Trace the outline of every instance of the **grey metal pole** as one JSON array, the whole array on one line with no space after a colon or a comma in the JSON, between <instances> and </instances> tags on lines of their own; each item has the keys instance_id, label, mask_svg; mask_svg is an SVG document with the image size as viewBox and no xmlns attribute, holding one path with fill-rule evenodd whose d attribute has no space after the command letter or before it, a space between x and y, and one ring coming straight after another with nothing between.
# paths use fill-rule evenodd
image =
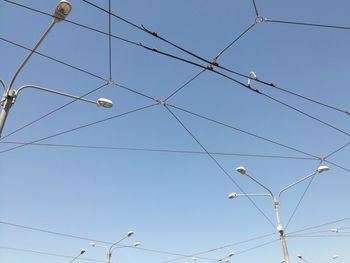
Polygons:
<instances>
[{"instance_id":1,"label":"grey metal pole","mask_svg":"<svg viewBox=\"0 0 350 263\"><path fill-rule=\"evenodd\" d=\"M279 200L275 197L273 197L274 207L275 212L276 216L277 226L277 230L279 233L282 246L283 254L285 262L286 263L290 263L290 260L287 247L286 238L284 232L284 231L281 220L280 211L280 205Z\"/></svg>"},{"instance_id":2,"label":"grey metal pole","mask_svg":"<svg viewBox=\"0 0 350 263\"><path fill-rule=\"evenodd\" d=\"M2 136L1 137L2 131L4 126L9 112L14 102L15 96L15 91L12 89L8 90L10 91L5 91L4 94L4 100L2 103L2 107L0 115L0 141Z\"/></svg>"}]
</instances>

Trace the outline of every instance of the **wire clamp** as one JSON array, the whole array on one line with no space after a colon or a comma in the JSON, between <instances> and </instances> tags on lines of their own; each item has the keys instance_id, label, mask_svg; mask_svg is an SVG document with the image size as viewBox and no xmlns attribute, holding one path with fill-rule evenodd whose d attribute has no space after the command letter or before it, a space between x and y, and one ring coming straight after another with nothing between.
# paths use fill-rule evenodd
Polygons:
<instances>
[{"instance_id":1,"label":"wire clamp","mask_svg":"<svg viewBox=\"0 0 350 263\"><path fill-rule=\"evenodd\" d=\"M257 16L255 20L255 24L257 24L268 21L268 19L262 16Z\"/></svg>"}]
</instances>

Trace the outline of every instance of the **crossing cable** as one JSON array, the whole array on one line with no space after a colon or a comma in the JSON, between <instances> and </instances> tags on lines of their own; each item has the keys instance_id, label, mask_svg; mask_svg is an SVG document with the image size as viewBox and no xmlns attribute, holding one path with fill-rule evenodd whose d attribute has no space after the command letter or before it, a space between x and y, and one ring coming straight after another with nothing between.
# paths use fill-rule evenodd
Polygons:
<instances>
[{"instance_id":1,"label":"crossing cable","mask_svg":"<svg viewBox=\"0 0 350 263\"><path fill-rule=\"evenodd\" d=\"M177 261L191 257L197 257L201 255L210 253L215 251L224 249L237 246L240 245L253 241L259 240L264 238L269 237L276 234L277 233L272 233L264 235L263 235L245 240L230 244L222 246L207 250L195 253L191 255L185 257L181 257L161 262L164 263L168 263Z\"/></svg>"},{"instance_id":2,"label":"crossing cable","mask_svg":"<svg viewBox=\"0 0 350 263\"><path fill-rule=\"evenodd\" d=\"M301 22L293 21L287 21L271 19L266 19L265 22L272 23L286 24L293 25L307 26L325 28L337 29L346 30L350 30L350 27L333 25L320 24L312 23Z\"/></svg>"},{"instance_id":3,"label":"crossing cable","mask_svg":"<svg viewBox=\"0 0 350 263\"><path fill-rule=\"evenodd\" d=\"M154 106L158 104L155 104L155 103L150 105L141 107L130 111L119 114L106 118L83 125L73 128L57 133L29 142L22 145L20 145L1 151L0 150L0 154L1 154L20 148L49 139L65 134L95 125L104 122L117 118L146 109Z\"/></svg>"},{"instance_id":4,"label":"crossing cable","mask_svg":"<svg viewBox=\"0 0 350 263\"><path fill-rule=\"evenodd\" d=\"M262 247L266 246L270 244L275 243L280 240L279 238L277 239L275 239L271 241L266 242L262 244L249 248L239 252L235 253L236 255L240 255Z\"/></svg>"},{"instance_id":5,"label":"crossing cable","mask_svg":"<svg viewBox=\"0 0 350 263\"><path fill-rule=\"evenodd\" d=\"M45 118L66 107L70 105L80 99L90 94L99 90L108 85L108 83L106 84L104 84L80 96L79 97L79 98L74 99L53 110L30 122L26 124L7 134L0 139L2 140L24 129Z\"/></svg>"},{"instance_id":6,"label":"crossing cable","mask_svg":"<svg viewBox=\"0 0 350 263\"><path fill-rule=\"evenodd\" d=\"M300 236L303 235L312 235L317 234L328 233L332 231L329 229L326 230L316 231L304 233L299 234ZM337 230L345 230L350 229L350 227L344 227L340 228L337 228ZM340 235L344 234L340 232L335 235ZM343 233L345 234L349 234L348 231L347 233Z\"/></svg>"},{"instance_id":7,"label":"crossing cable","mask_svg":"<svg viewBox=\"0 0 350 263\"><path fill-rule=\"evenodd\" d=\"M338 168L350 173L350 169L344 167L328 160L325 160L325 162L335 166L338 167Z\"/></svg>"},{"instance_id":8,"label":"crossing cable","mask_svg":"<svg viewBox=\"0 0 350 263\"><path fill-rule=\"evenodd\" d=\"M292 237L296 238L294 237L305 238L317 238L332 237L350 237L350 235L313 235L309 236L305 235L306 236L302 235L293 235L288 237Z\"/></svg>"},{"instance_id":9,"label":"crossing cable","mask_svg":"<svg viewBox=\"0 0 350 263\"><path fill-rule=\"evenodd\" d=\"M27 249L19 248L4 246L0 246L0 249L4 249L19 252L23 252L37 254L41 255L57 257L70 259L74 259L76 257L74 256L70 256L54 253L39 251L35 250L31 250ZM100 260L87 258L81 258L80 256L79 260L83 261L96 262L106 263L107 261Z\"/></svg>"},{"instance_id":10,"label":"crossing cable","mask_svg":"<svg viewBox=\"0 0 350 263\"><path fill-rule=\"evenodd\" d=\"M187 50L169 41L164 38L159 36L156 32L151 31L142 26L139 26L121 17L111 13L111 17L112 16L130 25L159 39L192 56L209 64L209 67L215 66L221 69L236 75L246 78L250 78L249 76L227 68L220 65L214 61L210 61ZM267 82L257 78L253 80L260 83L288 93L318 104L343 113L350 115L350 112L338 108L327 104L322 102L317 101L294 92L290 92L284 89L279 87L272 83ZM83 28L105 35L110 36L108 33L102 31L79 23L66 19L64 21ZM24 5L8 0L2 0L8 3L16 5L44 15L52 17L52 14L35 9L28 6ZM146 47L142 44L115 35L111 35L111 37L130 44L136 46ZM102 8L88 1L84 0L83 1L99 9L104 12L109 13L108 10ZM278 21L270 19L258 17L259 22L267 22ZM195 64L189 62L188 60L180 59L183 63L184 62L195 65ZM155 51L157 49L151 48L146 48L151 51ZM168 57L176 58L176 56L169 56ZM166 52L162 52L163 55L167 54Z\"/></svg>"},{"instance_id":11,"label":"crossing cable","mask_svg":"<svg viewBox=\"0 0 350 263\"><path fill-rule=\"evenodd\" d=\"M108 24L108 28L109 32L108 39L109 57L109 80L112 80L112 47L111 26L111 0L109 0L108 5L109 3L108 18L109 22Z\"/></svg>"},{"instance_id":12,"label":"crossing cable","mask_svg":"<svg viewBox=\"0 0 350 263\"><path fill-rule=\"evenodd\" d=\"M332 152L325 156L325 159L327 159L333 155L337 153L350 145L350 141L349 143L347 143L338 148Z\"/></svg>"},{"instance_id":13,"label":"crossing cable","mask_svg":"<svg viewBox=\"0 0 350 263\"><path fill-rule=\"evenodd\" d=\"M233 126L220 121L218 121L200 114L188 110L171 104L167 104L168 106L176 109L189 114L200 118L217 124L225 127L239 132L256 138L265 141L282 147L302 154L308 156L312 158L314 158L314 160L318 160L321 158L306 152L287 145L278 142L261 136L247 131Z\"/></svg>"},{"instance_id":14,"label":"crossing cable","mask_svg":"<svg viewBox=\"0 0 350 263\"><path fill-rule=\"evenodd\" d=\"M286 226L285 226L284 230L285 232L290 223L294 216L295 216L296 212L300 206L301 202L303 201L304 197L305 196L313 181L316 175L315 173L310 179L304 191L299 200L290 217L287 222ZM318 165L318 168L323 162L323 161L322 159Z\"/></svg>"},{"instance_id":15,"label":"crossing cable","mask_svg":"<svg viewBox=\"0 0 350 263\"><path fill-rule=\"evenodd\" d=\"M252 0L252 1L254 8L256 16L257 17L259 17L259 14L257 6L255 0Z\"/></svg>"},{"instance_id":16,"label":"crossing cable","mask_svg":"<svg viewBox=\"0 0 350 263\"><path fill-rule=\"evenodd\" d=\"M157 33L149 30L142 25L140 26L118 15L112 14L112 16L132 26L133 27L145 32L158 39L169 44L174 47L212 66L215 66L223 70L245 78L250 78L249 75L243 74L233 70L229 69L218 64L215 58L212 62L172 42L162 37ZM300 94L293 92L287 90L279 87L273 83L271 83L257 78L253 80L265 85L272 87L276 89L290 94L317 104L346 114L350 116L350 112L330 105L322 102L317 101ZM260 17L257 10L256 5L254 0L253 1L254 7L256 11L257 17L255 21L246 31L248 31L254 26L258 23L263 22L277 22L278 20L269 19ZM86 0L82 1L104 12L108 13L108 11L101 7ZM229 48L235 41L227 47ZM317 25L315 24L305 24L308 25ZM246 32L241 33L244 35ZM325 27L331 27L330 25ZM349 27L345 29L350 29Z\"/></svg>"},{"instance_id":17,"label":"crossing cable","mask_svg":"<svg viewBox=\"0 0 350 263\"><path fill-rule=\"evenodd\" d=\"M222 54L226 51L242 37L251 29L257 24L255 23L254 23L251 25L246 29L238 36L227 46L221 51L217 54L213 61L217 63L217 61ZM206 71L207 71L207 68L203 69L188 81L183 85L181 86L167 97L164 101L167 101L173 96L181 90L188 85Z\"/></svg>"},{"instance_id":18,"label":"crossing cable","mask_svg":"<svg viewBox=\"0 0 350 263\"><path fill-rule=\"evenodd\" d=\"M309 227L297 230L292 232L286 233L286 237L287 236L303 232L310 230L319 228L330 225L350 220L350 217L346 217L344 218L328 222L314 226Z\"/></svg>"},{"instance_id":19,"label":"crossing cable","mask_svg":"<svg viewBox=\"0 0 350 263\"><path fill-rule=\"evenodd\" d=\"M73 148L80 149L86 149L109 150L117 150L128 151L151 152L169 153L186 154L191 154L206 155L207 153L203 151L178 150L170 149L159 149L147 148L125 147L99 146L95 145L87 145L65 144L43 143L33 143L32 146L51 147ZM220 152L209 152L213 155L226 156L237 156L244 157L263 158L280 159L303 160L310 160L314 161L319 159L308 157L287 156L275 155L251 154L238 153ZM0 144L9 144L20 145L25 144L28 142L8 141L1 141Z\"/></svg>"},{"instance_id":20,"label":"crossing cable","mask_svg":"<svg viewBox=\"0 0 350 263\"><path fill-rule=\"evenodd\" d=\"M134 247L119 245L122 247L128 247L139 250L161 254L171 255L176 256L181 256L182 259L194 256L198 256L219 250L230 247L236 246L253 241L265 238L273 235L276 233L271 233L269 234L263 235L255 237L249 239L226 245L209 250L197 253L193 255L184 255L167 251L164 251L139 247ZM109 245L113 244L115 242L108 241L98 240L94 238L84 237L79 236L70 234L57 232L44 229L26 226L12 223L3 221L0 221L0 224L29 230L60 236L64 237L69 238L77 239L85 241L93 241ZM198 257L204 259L209 259L204 257ZM177 261L175 260L171 260L167 262Z\"/></svg>"},{"instance_id":21,"label":"crossing cable","mask_svg":"<svg viewBox=\"0 0 350 263\"><path fill-rule=\"evenodd\" d=\"M214 162L218 167L231 182L244 194L245 194L245 192L242 188L229 174L217 160L208 151L203 145L193 134L170 109L165 103L164 106L166 109L175 119L187 132L196 142L207 154ZM258 206L251 197L247 196L249 200L255 207L265 218L272 226L274 229L275 227L274 223L270 220L270 219Z\"/></svg>"}]
</instances>

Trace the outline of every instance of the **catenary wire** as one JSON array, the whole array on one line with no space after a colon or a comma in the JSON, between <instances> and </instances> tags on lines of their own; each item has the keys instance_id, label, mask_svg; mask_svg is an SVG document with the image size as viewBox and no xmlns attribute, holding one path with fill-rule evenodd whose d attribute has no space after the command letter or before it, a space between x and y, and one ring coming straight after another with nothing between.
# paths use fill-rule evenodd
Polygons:
<instances>
[{"instance_id":1,"label":"catenary wire","mask_svg":"<svg viewBox=\"0 0 350 263\"><path fill-rule=\"evenodd\" d=\"M343 26L331 25L322 24L310 23L301 22L291 21L287 21L271 19L266 19L265 22L277 23L282 24L296 25L305 26L317 27L326 28L337 29L346 30L350 30L350 27Z\"/></svg>"},{"instance_id":2,"label":"catenary wire","mask_svg":"<svg viewBox=\"0 0 350 263\"><path fill-rule=\"evenodd\" d=\"M249 76L245 74L240 73L224 67L197 55L161 37L156 33L150 31L143 27L141 27L121 17L111 13L112 16L117 18L145 32L150 34L167 43L207 63L210 65L214 65L219 68L226 71L237 75L242 77L249 78ZM288 93L318 104L332 109L336 109L337 111L344 112L350 116L350 113L341 109L326 104L306 97L302 95L292 92L288 92ZM94 28L75 22L65 19L64 21L86 29L88 29L104 35L110 36L110 34ZM151 51L157 51L153 48L148 48L140 43L133 41L128 40L124 38L118 36L112 35L111 37L115 38L133 45L137 46L141 46ZM4 1L30 10L36 12L52 17L51 14L20 4L14 2L9 0L2 0ZM264 81L260 79L256 78L254 81L273 87L286 92L286 90L278 87L275 84ZM84 1L107 13L109 11L87 1ZM191 63L188 60L180 59L183 63L184 62L195 65L197 63ZM177 58L179 57L168 54L168 57ZM168 53L162 52L157 52L165 56ZM264 21L270 22L275 20L264 19ZM200 66L204 69L206 67Z\"/></svg>"},{"instance_id":3,"label":"catenary wire","mask_svg":"<svg viewBox=\"0 0 350 263\"><path fill-rule=\"evenodd\" d=\"M249 78L249 76L229 69L222 66L216 63L213 63L217 60L210 61L187 50L187 49L183 48L164 38L159 36L156 32L151 31L142 26L139 26L132 22L126 19L114 14L111 15L132 26L153 36L175 47L196 58L209 64L214 65L221 69L237 75L242 77ZM272 83L267 82L259 79L254 79L254 81L273 87L279 90L301 98L318 104L325 107L350 115L348 111L340 109L336 107L323 103L307 97L294 92L289 91L285 89L279 87ZM108 13L108 11L88 1L83 1L87 3L104 12ZM237 40L252 28L257 23L255 22L245 31L239 36ZM253 0L254 7L256 11L257 16L259 16L255 1ZM271 22L276 21L269 19L264 19L263 22ZM236 40L234 40L228 47L223 50L223 52L233 44ZM306 25L312 25L311 23ZM339 27L334 27L337 28Z\"/></svg>"},{"instance_id":4,"label":"catenary wire","mask_svg":"<svg viewBox=\"0 0 350 263\"><path fill-rule=\"evenodd\" d=\"M217 124L226 127L237 131L242 133L271 143L282 147L302 154L316 159L320 159L320 158L316 156L311 154L286 145L270 139L266 138L250 132L240 129L222 122L213 119L199 114L193 112L176 106L171 104L168 104L168 106L187 113L192 115L203 119Z\"/></svg>"},{"instance_id":5,"label":"catenary wire","mask_svg":"<svg viewBox=\"0 0 350 263\"><path fill-rule=\"evenodd\" d=\"M25 249L21 248L4 246L0 246L0 249L10 250L12 251L30 253L37 254L41 255L57 257L71 259L75 258L74 256L70 256L54 253L40 251L34 250ZM94 259L86 258L81 258L80 256L79 260L83 261L96 262L100 262L105 263L106 261Z\"/></svg>"},{"instance_id":6,"label":"catenary wire","mask_svg":"<svg viewBox=\"0 0 350 263\"><path fill-rule=\"evenodd\" d=\"M343 170L349 173L350 173L350 169L344 167L328 160L325 160L325 162L335 166L338 168Z\"/></svg>"},{"instance_id":7,"label":"catenary wire","mask_svg":"<svg viewBox=\"0 0 350 263\"><path fill-rule=\"evenodd\" d=\"M43 119L66 107L80 99L76 98L78 99L74 99L53 110L30 122L24 125L9 133L2 137L2 140L26 128ZM101 89L107 85L109 84L104 84L86 93L81 96L78 97L81 98L82 98L88 95Z\"/></svg>"},{"instance_id":8,"label":"catenary wire","mask_svg":"<svg viewBox=\"0 0 350 263\"><path fill-rule=\"evenodd\" d=\"M184 255L182 254L159 250L139 247L134 247L119 245L122 247L128 247L139 250L151 252L159 254L171 255L176 256L181 256L181 258L187 258L193 256L198 256L226 248L236 246L254 241L268 237L273 235L276 233L272 233L254 237L249 239L226 245L205 251L197 253L193 255ZM69 238L77 239L85 241L93 241L109 245L113 244L115 242L99 240L94 238L80 236L64 233L34 227L26 226L18 224L2 221L0 221L0 224L18 228L45 233L64 237ZM168 262L177 261L175 260L170 260ZM207 259L209 258L201 257L200 258Z\"/></svg>"},{"instance_id":9,"label":"catenary wire","mask_svg":"<svg viewBox=\"0 0 350 263\"><path fill-rule=\"evenodd\" d=\"M225 175L241 192L245 194L245 192L242 188L229 174L223 167L207 150L203 145L193 134L181 121L167 106L168 105L163 105L166 109L175 119L187 132L197 143L207 154L214 162L218 167ZM247 197L248 199L255 207L265 218L275 229L275 226L271 220L270 219L258 206L248 195Z\"/></svg>"},{"instance_id":10,"label":"catenary wire","mask_svg":"<svg viewBox=\"0 0 350 263\"><path fill-rule=\"evenodd\" d=\"M309 227L298 230L291 232L290 232L285 235L290 235L299 233L314 229L321 228L321 227L330 225L350 220L350 217L346 217L344 218L328 222L314 226Z\"/></svg>"},{"instance_id":11,"label":"catenary wire","mask_svg":"<svg viewBox=\"0 0 350 263\"><path fill-rule=\"evenodd\" d=\"M316 175L315 173L310 179L306 187L297 204L288 220L284 229L284 231L286 231L288 227L291 222L291 221L295 215L303 200L313 181ZM322 164L323 160L322 159L318 165L318 167Z\"/></svg>"},{"instance_id":12,"label":"catenary wire","mask_svg":"<svg viewBox=\"0 0 350 263\"><path fill-rule=\"evenodd\" d=\"M259 17L259 13L255 0L252 0L252 1L254 8L255 13L257 17Z\"/></svg>"},{"instance_id":13,"label":"catenary wire","mask_svg":"<svg viewBox=\"0 0 350 263\"><path fill-rule=\"evenodd\" d=\"M349 143L347 143L338 148L324 157L324 159L327 159L333 155L337 153L343 149L349 146L350 145L350 141Z\"/></svg>"},{"instance_id":14,"label":"catenary wire","mask_svg":"<svg viewBox=\"0 0 350 263\"><path fill-rule=\"evenodd\" d=\"M238 255L246 253L251 251L265 246L276 242L280 239L274 239L274 240L266 242L256 246L246 249L236 253L236 255Z\"/></svg>"},{"instance_id":15,"label":"catenary wire","mask_svg":"<svg viewBox=\"0 0 350 263\"><path fill-rule=\"evenodd\" d=\"M99 146L93 145L86 145L64 144L42 143L33 143L30 145L35 146L54 147L71 148L86 149L109 150L119 150L128 151L151 152L171 153L186 154L191 154L206 155L207 153L203 151L180 150L170 149L157 149L147 148L125 147ZM226 156L238 156L242 157L265 158L282 159L301 160L310 160L314 161L319 159L314 158L304 157L288 156L274 155L252 154L237 153L221 152L209 152L213 155ZM1 141L0 144L9 144L20 145L25 144L28 142L8 141Z\"/></svg>"},{"instance_id":16,"label":"catenary wire","mask_svg":"<svg viewBox=\"0 0 350 263\"><path fill-rule=\"evenodd\" d=\"M164 263L168 263L185 259L189 257L194 257L209 253L219 250L237 246L240 245L253 241L254 241L265 238L270 236L275 235L275 233L271 233L269 234L263 235L245 240L230 244L222 246L207 250L195 253L191 255L185 257L181 257L161 262Z\"/></svg>"},{"instance_id":17,"label":"catenary wire","mask_svg":"<svg viewBox=\"0 0 350 263\"><path fill-rule=\"evenodd\" d=\"M330 237L334 238L345 237L350 237L350 235L313 235L309 236L305 235L306 236L302 235L292 235L287 237L290 237L288 238L292 237L309 238L321 238Z\"/></svg>"},{"instance_id":18,"label":"catenary wire","mask_svg":"<svg viewBox=\"0 0 350 263\"><path fill-rule=\"evenodd\" d=\"M303 233L299 234L300 236L303 235L309 235L320 234L325 233L329 233L332 231L329 229L326 230L316 231ZM337 228L337 230L339 230L350 229L350 227L344 227L340 228ZM338 232L340 233L336 233L335 235L348 234L350 233L344 233Z\"/></svg>"},{"instance_id":19,"label":"catenary wire","mask_svg":"<svg viewBox=\"0 0 350 263\"><path fill-rule=\"evenodd\" d=\"M83 125L70 129L57 133L51 135L32 141L25 144L16 146L6 150L0 151L0 154L15 150L19 148L43 141L52 138L65 134L82 129L88 127L104 122L120 117L133 113L152 107L156 105L157 104L150 104L152 105L145 106L119 114L106 118Z\"/></svg>"},{"instance_id":20,"label":"catenary wire","mask_svg":"<svg viewBox=\"0 0 350 263\"><path fill-rule=\"evenodd\" d=\"M250 30L255 24L254 22L253 24L246 29L227 46L220 52L218 54L214 59L215 60L212 60L216 62L222 54L234 44ZM197 78L208 69L203 69L193 77L183 85L181 86L167 97L164 101L166 101L176 94L185 87L187 86L193 81Z\"/></svg>"},{"instance_id":21,"label":"catenary wire","mask_svg":"<svg viewBox=\"0 0 350 263\"><path fill-rule=\"evenodd\" d=\"M111 28L112 30L111 17L111 0L109 0L108 5L108 33L109 31L108 39L108 43L109 55L108 53L109 61L109 80L112 80L112 37L111 32L112 34Z\"/></svg>"}]
</instances>

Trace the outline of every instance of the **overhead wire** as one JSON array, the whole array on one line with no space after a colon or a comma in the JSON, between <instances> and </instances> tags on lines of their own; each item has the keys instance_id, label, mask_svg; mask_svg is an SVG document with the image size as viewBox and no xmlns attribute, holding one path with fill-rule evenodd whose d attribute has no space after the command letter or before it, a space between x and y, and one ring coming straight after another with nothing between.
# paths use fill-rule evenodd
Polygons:
<instances>
[{"instance_id":1,"label":"overhead wire","mask_svg":"<svg viewBox=\"0 0 350 263\"><path fill-rule=\"evenodd\" d=\"M259 17L259 13L255 0L252 0L252 1L254 8L256 16Z\"/></svg>"},{"instance_id":2,"label":"overhead wire","mask_svg":"<svg viewBox=\"0 0 350 263\"><path fill-rule=\"evenodd\" d=\"M304 228L302 229L296 230L285 234L288 235L286 236L299 233L314 229L320 228L326 226L338 223L350 220L350 217L346 217L344 218L340 218L342 219L335 220L328 222L313 226Z\"/></svg>"},{"instance_id":3,"label":"overhead wire","mask_svg":"<svg viewBox=\"0 0 350 263\"><path fill-rule=\"evenodd\" d=\"M51 115L68 106L80 99L86 96L99 90L108 85L109 84L104 84L82 95L77 98L72 100L67 103L66 103L61 106L54 109L49 112L30 122L22 126L7 134L1 138L2 140L22 130Z\"/></svg>"},{"instance_id":4,"label":"overhead wire","mask_svg":"<svg viewBox=\"0 0 350 263\"><path fill-rule=\"evenodd\" d=\"M275 240L269 241L264 243L250 248L237 252L236 255L240 255L257 249L268 245L276 242L280 240L279 238L277 239L273 239Z\"/></svg>"},{"instance_id":5,"label":"overhead wire","mask_svg":"<svg viewBox=\"0 0 350 263\"><path fill-rule=\"evenodd\" d=\"M133 23L126 19L111 13L111 16L115 17L120 20L149 34L165 42L186 53L196 58L209 64L211 69L213 65L221 69L236 75L247 78L251 78L247 75L238 72L224 67L216 63L217 62L210 61L183 48L178 45L171 42L162 37L158 34L147 29L143 26L139 26ZM163 52L156 50L158 49L148 47L140 43L123 38L115 35L111 35L111 38L112 37L136 46L142 47L150 51L156 52L174 59L176 59L186 63L198 66L200 65L185 59L179 59L179 57ZM337 111L344 112L350 116L350 113L346 111L340 109L312 99L308 98L305 96L292 92L288 92L288 93L318 104L322 106L325 106L331 109L336 109ZM72 21L66 18L64 21L86 29L88 29L104 35L110 36L109 34L100 30ZM4 1L30 10L36 12L52 17L50 13L45 12L32 8L31 7L8 0L2 0ZM286 92L286 90L279 87L272 83L267 82L257 78L253 79L255 81ZM83 1L88 3L104 12L109 13L108 11L88 1ZM212 69L211 71L225 77L225 75L217 71ZM269 22L276 21L269 19L264 19L264 22L268 21ZM204 69L208 67L199 66Z\"/></svg>"},{"instance_id":6,"label":"overhead wire","mask_svg":"<svg viewBox=\"0 0 350 263\"><path fill-rule=\"evenodd\" d=\"M54 147L71 148L86 149L109 150L137 151L144 152L153 152L168 153L187 154L191 154L206 155L207 153L203 151L180 150L170 149L159 149L147 148L125 147L102 146L92 145L87 145L65 144L43 143L33 143L30 145L37 146ZM242 157L263 158L285 159L298 160L311 160L313 161L318 159L307 157L288 156L276 155L251 154L238 153L219 152L209 152L213 155L226 156L238 156ZM20 145L25 144L28 142L8 141L1 141L0 144L11 144Z\"/></svg>"},{"instance_id":7,"label":"overhead wire","mask_svg":"<svg viewBox=\"0 0 350 263\"><path fill-rule=\"evenodd\" d=\"M57 133L29 142L25 144L16 146L11 148L0 151L0 155L1 154L15 150L21 148L25 146L31 145L34 143L36 143L49 139L69 133L98 124L104 122L117 118L146 109L154 106L158 104L152 104L150 105L145 106L135 109L119 114L106 118L83 125L73 128Z\"/></svg>"},{"instance_id":8,"label":"overhead wire","mask_svg":"<svg viewBox=\"0 0 350 263\"><path fill-rule=\"evenodd\" d=\"M288 21L272 19L266 19L265 22L274 23L285 24L294 25L307 26L325 28L337 29L346 30L350 30L350 27L345 26L329 25L323 24L311 23L292 21Z\"/></svg>"},{"instance_id":9,"label":"overhead wire","mask_svg":"<svg viewBox=\"0 0 350 263\"><path fill-rule=\"evenodd\" d=\"M109 8L108 13L108 33L109 31L108 39L108 43L109 55L108 53L109 61L109 80L112 80L112 39L111 32L112 34L111 15L111 0L109 0L108 3Z\"/></svg>"},{"instance_id":10,"label":"overhead wire","mask_svg":"<svg viewBox=\"0 0 350 263\"><path fill-rule=\"evenodd\" d=\"M292 213L287 222L285 226L284 231L286 231L288 227L291 222L291 221L295 215L303 200L312 183L315 178L316 174L314 174L310 179L300 198ZM318 168L323 162L323 161L322 159L318 165Z\"/></svg>"},{"instance_id":11,"label":"overhead wire","mask_svg":"<svg viewBox=\"0 0 350 263\"><path fill-rule=\"evenodd\" d=\"M325 160L325 162L335 166L335 167L339 167L338 168L350 173L350 169L343 166L337 164L328 160Z\"/></svg>"},{"instance_id":12,"label":"overhead wire","mask_svg":"<svg viewBox=\"0 0 350 263\"><path fill-rule=\"evenodd\" d=\"M320 159L320 157L318 157L312 154L306 152L287 145L278 142L261 136L247 131L233 126L220 121L218 121L200 114L194 112L171 104L168 104L168 106L187 113L200 118L217 124L242 133L256 138L282 147L302 154L316 159Z\"/></svg>"},{"instance_id":13,"label":"overhead wire","mask_svg":"<svg viewBox=\"0 0 350 263\"><path fill-rule=\"evenodd\" d=\"M333 155L337 153L350 145L350 141L349 143L347 143L338 148L332 152L326 155L325 158L326 159L327 159Z\"/></svg>"},{"instance_id":14,"label":"overhead wire","mask_svg":"<svg viewBox=\"0 0 350 263\"><path fill-rule=\"evenodd\" d=\"M174 118L187 132L196 142L207 154L214 162L216 165L224 174L241 192L245 194L245 192L242 188L229 174L217 160L209 152L204 146L193 134L183 123L167 106L168 105L163 105L166 109ZM274 223L271 220L258 206L254 201L253 199L248 196L247 197L248 199L253 205L265 218L272 226L274 229L275 227Z\"/></svg>"},{"instance_id":15,"label":"overhead wire","mask_svg":"<svg viewBox=\"0 0 350 263\"><path fill-rule=\"evenodd\" d=\"M259 236L241 241L234 243L222 246L207 250L191 254L191 255L185 257L181 257L161 262L164 263L168 263L177 261L188 258L189 257L196 257L201 255L210 253L215 251L233 247L247 243L258 240L275 235L275 233L269 233L271 234L267 234Z\"/></svg>"},{"instance_id":16,"label":"overhead wire","mask_svg":"<svg viewBox=\"0 0 350 263\"><path fill-rule=\"evenodd\" d=\"M74 259L76 257L74 256L69 256L61 254L46 252L34 250L20 248L16 247L0 246L0 249L4 249L13 251L20 252L30 253L42 255L49 256L64 258L70 259ZM79 260L83 261L96 262L106 263L108 261L99 260L95 259L85 258L80 257Z\"/></svg>"}]
</instances>

